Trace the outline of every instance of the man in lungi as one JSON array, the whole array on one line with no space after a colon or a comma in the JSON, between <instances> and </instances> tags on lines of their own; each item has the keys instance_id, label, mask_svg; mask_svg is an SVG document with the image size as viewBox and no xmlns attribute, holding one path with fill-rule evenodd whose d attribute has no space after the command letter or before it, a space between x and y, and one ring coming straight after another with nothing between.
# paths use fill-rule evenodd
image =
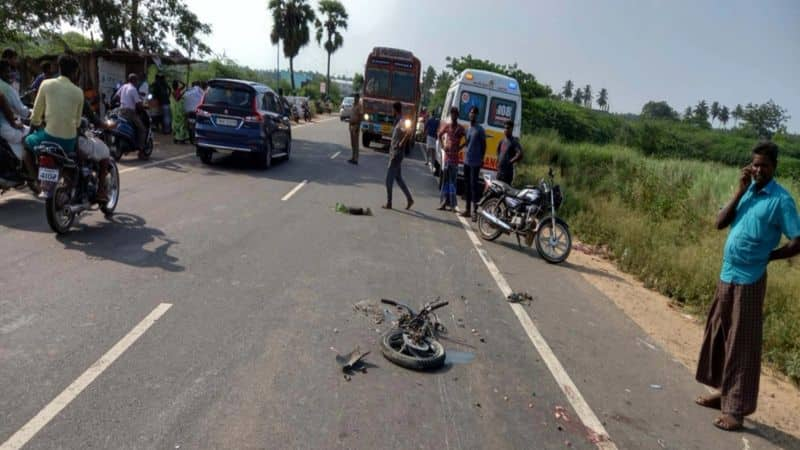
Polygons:
<instances>
[{"instance_id":1,"label":"man in lungi","mask_svg":"<svg viewBox=\"0 0 800 450\"><path fill-rule=\"evenodd\" d=\"M770 261L789 258L800 253L800 221L794 200L787 191L773 179L778 160L778 146L771 142L761 142L752 149L752 163L743 169L735 196L720 212L716 221L717 229L731 228L725 245L721 272L707 322L696 374L697 381L714 388L720 392L696 398L696 402L702 406L721 410L721 415L712 422L716 427L730 431L742 429L743 417L751 414L756 410L760 373L762 338L763 305L767 286L767 266ZM790 240L787 244L776 249L782 234Z\"/></svg>"}]
</instances>

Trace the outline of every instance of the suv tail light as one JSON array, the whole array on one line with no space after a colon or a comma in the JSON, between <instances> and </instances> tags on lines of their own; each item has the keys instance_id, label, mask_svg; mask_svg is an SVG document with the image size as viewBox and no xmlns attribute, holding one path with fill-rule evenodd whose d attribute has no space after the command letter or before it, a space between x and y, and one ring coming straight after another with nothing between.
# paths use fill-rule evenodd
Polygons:
<instances>
[{"instance_id":1,"label":"suv tail light","mask_svg":"<svg viewBox=\"0 0 800 450\"><path fill-rule=\"evenodd\" d=\"M258 111L256 100L257 97L254 96L252 103L252 115L247 116L244 118L245 122L255 123L259 123L263 122L263 117Z\"/></svg>"}]
</instances>

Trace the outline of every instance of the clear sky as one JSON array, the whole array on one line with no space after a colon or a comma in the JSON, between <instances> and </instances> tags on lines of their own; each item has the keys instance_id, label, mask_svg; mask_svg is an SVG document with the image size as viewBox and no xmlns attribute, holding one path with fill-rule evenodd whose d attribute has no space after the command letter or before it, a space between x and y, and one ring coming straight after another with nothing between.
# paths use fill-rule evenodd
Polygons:
<instances>
[{"instance_id":1,"label":"clear sky","mask_svg":"<svg viewBox=\"0 0 800 450\"><path fill-rule=\"evenodd\" d=\"M367 55L373 46L391 46L412 50L424 64L442 70L447 56L471 55L501 63L515 63L558 92L568 78L580 87L590 83L595 94L603 87L608 89L612 112L638 112L647 100L665 100L679 112L703 99L729 105L764 102L771 98L790 112L789 131L800 133L800 0L765 0L761 2L738 0L605 0L601 1L477 0L342 0L350 16L349 29L344 32L344 47L332 56L331 74L352 74L362 71ZM275 69L277 48L268 42L272 22L266 9L267 0L186 0L199 17L213 26L213 34L206 40L213 50L254 68ZM325 71L326 53L313 41L295 58L295 69ZM281 56L281 68L288 68L288 61Z\"/></svg>"}]
</instances>

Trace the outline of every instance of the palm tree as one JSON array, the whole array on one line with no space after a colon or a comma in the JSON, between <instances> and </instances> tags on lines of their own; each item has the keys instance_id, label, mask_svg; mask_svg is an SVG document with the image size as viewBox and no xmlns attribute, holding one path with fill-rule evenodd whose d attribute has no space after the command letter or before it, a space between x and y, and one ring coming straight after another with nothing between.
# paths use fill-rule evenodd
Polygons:
<instances>
[{"instance_id":1,"label":"palm tree","mask_svg":"<svg viewBox=\"0 0 800 450\"><path fill-rule=\"evenodd\" d=\"M584 102L584 98L583 91L579 88L575 91L574 95L573 100L574 103L579 105L583 103Z\"/></svg>"},{"instance_id":2,"label":"palm tree","mask_svg":"<svg viewBox=\"0 0 800 450\"><path fill-rule=\"evenodd\" d=\"M737 106L736 106L731 114L735 121L734 127L738 126L738 120L742 118L743 118L744 112L743 108L741 104L737 104Z\"/></svg>"},{"instance_id":3,"label":"palm tree","mask_svg":"<svg viewBox=\"0 0 800 450\"><path fill-rule=\"evenodd\" d=\"M689 121L690 121L693 116L693 111L691 106L687 106L683 114L683 120L688 122Z\"/></svg>"},{"instance_id":4,"label":"palm tree","mask_svg":"<svg viewBox=\"0 0 800 450\"><path fill-rule=\"evenodd\" d=\"M584 106L588 108L591 108L592 101L593 99L591 87L588 83L584 88L583 93L583 98Z\"/></svg>"},{"instance_id":5,"label":"palm tree","mask_svg":"<svg viewBox=\"0 0 800 450\"><path fill-rule=\"evenodd\" d=\"M294 76L293 61L301 48L308 44L310 37L309 24L316 18L313 9L305 0L269 0L268 9L272 11L273 19L273 26L270 36L272 44L278 44L282 39L283 43L283 52L290 62L290 71L292 91L296 89Z\"/></svg>"},{"instance_id":6,"label":"palm tree","mask_svg":"<svg viewBox=\"0 0 800 450\"><path fill-rule=\"evenodd\" d=\"M573 96L573 91L574 85L572 81L571 80L567 80L567 81L562 89L562 90L561 94L563 99L568 100L572 98Z\"/></svg>"},{"instance_id":7,"label":"palm tree","mask_svg":"<svg viewBox=\"0 0 800 450\"><path fill-rule=\"evenodd\" d=\"M327 70L326 77L328 92L330 92L330 61L332 53L336 52L343 44L343 38L339 30L346 30L348 25L347 21L348 15L344 6L337 0L321 0L319 4L319 14L325 19L322 22L318 17L315 21L316 33L316 40L318 44L322 44L323 36L326 35L324 46L327 53Z\"/></svg>"},{"instance_id":8,"label":"palm tree","mask_svg":"<svg viewBox=\"0 0 800 450\"><path fill-rule=\"evenodd\" d=\"M726 106L722 106L719 113L719 119L722 124L723 124L723 128L725 127L730 117L730 112L728 107Z\"/></svg>"},{"instance_id":9,"label":"palm tree","mask_svg":"<svg viewBox=\"0 0 800 450\"><path fill-rule=\"evenodd\" d=\"M713 121L718 117L719 117L720 110L720 106L718 102L714 101L711 106L710 111L711 116L712 120L711 121L713 126Z\"/></svg>"},{"instance_id":10,"label":"palm tree","mask_svg":"<svg viewBox=\"0 0 800 450\"><path fill-rule=\"evenodd\" d=\"M608 92L606 88L602 88L596 101L598 105L602 111L608 111Z\"/></svg>"}]
</instances>

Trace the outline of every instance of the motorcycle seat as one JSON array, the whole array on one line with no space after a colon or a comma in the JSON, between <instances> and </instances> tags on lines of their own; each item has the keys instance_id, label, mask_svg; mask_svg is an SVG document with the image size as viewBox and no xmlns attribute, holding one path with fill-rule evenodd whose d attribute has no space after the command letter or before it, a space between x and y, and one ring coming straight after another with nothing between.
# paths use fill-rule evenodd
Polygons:
<instances>
[{"instance_id":1,"label":"motorcycle seat","mask_svg":"<svg viewBox=\"0 0 800 450\"><path fill-rule=\"evenodd\" d=\"M501 187L506 193L507 194L511 196L515 196L521 191L519 190L514 188L510 185L507 183L498 180L494 180L493 183L494 183Z\"/></svg>"}]
</instances>

